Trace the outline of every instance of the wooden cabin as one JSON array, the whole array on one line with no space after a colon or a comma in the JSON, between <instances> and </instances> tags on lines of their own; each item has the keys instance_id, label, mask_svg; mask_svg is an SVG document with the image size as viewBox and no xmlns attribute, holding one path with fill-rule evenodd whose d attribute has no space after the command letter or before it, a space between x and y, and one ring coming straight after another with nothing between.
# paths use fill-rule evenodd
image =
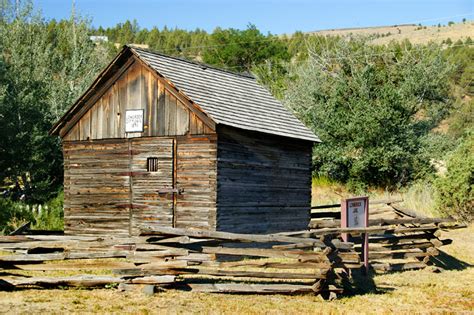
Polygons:
<instances>
[{"instance_id":1,"label":"wooden cabin","mask_svg":"<svg viewBox=\"0 0 474 315\"><path fill-rule=\"evenodd\" d=\"M261 233L305 229L310 219L311 187L311 153L313 144L320 140L252 77L217 69L201 64L136 48L125 46L80 98L52 128L51 133L62 138L64 161L64 198L65 234L91 234L136 235L140 225L154 225L248 233Z\"/></svg>"}]
</instances>

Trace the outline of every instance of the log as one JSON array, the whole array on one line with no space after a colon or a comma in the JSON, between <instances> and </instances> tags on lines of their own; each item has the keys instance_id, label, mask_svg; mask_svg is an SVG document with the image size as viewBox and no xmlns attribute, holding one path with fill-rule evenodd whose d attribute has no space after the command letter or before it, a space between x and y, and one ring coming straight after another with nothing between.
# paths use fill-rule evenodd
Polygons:
<instances>
[{"instance_id":1,"label":"log","mask_svg":"<svg viewBox=\"0 0 474 315\"><path fill-rule=\"evenodd\" d=\"M408 250L404 250L402 251L397 251L375 252L370 252L369 250L369 259L399 259L418 258L422 257L431 256L431 254L427 252L425 252L421 250L414 250L406 251Z\"/></svg>"},{"instance_id":2,"label":"log","mask_svg":"<svg viewBox=\"0 0 474 315\"><path fill-rule=\"evenodd\" d=\"M108 252L68 252L48 254L33 254L11 255L0 256L0 262L17 263L39 262L70 259L87 259L110 258L125 258L130 253L127 251L110 251Z\"/></svg>"},{"instance_id":3,"label":"log","mask_svg":"<svg viewBox=\"0 0 474 315\"><path fill-rule=\"evenodd\" d=\"M277 234L268 234L264 235L252 234L244 234L224 232L201 230L182 229L178 228L152 226L141 226L142 235L166 235L185 236L199 238L208 238L241 242L261 242L265 243L270 242L293 243L302 243L317 246L323 248L327 246L320 241L315 239L304 239L284 236Z\"/></svg>"},{"instance_id":4,"label":"log","mask_svg":"<svg viewBox=\"0 0 474 315\"><path fill-rule=\"evenodd\" d=\"M391 225L414 224L434 224L441 223L456 222L452 219L434 218L405 218L389 219L381 218L379 219L369 219L369 226L380 225Z\"/></svg>"},{"instance_id":5,"label":"log","mask_svg":"<svg viewBox=\"0 0 474 315\"><path fill-rule=\"evenodd\" d=\"M163 276L148 276L144 277L134 278L128 281L129 283L136 284L156 284L154 285L163 284L171 284L175 282L176 280L176 276L170 275L165 275Z\"/></svg>"},{"instance_id":6,"label":"log","mask_svg":"<svg viewBox=\"0 0 474 315\"><path fill-rule=\"evenodd\" d=\"M133 263L123 262L114 262L110 261L106 262L86 263L88 264L80 263L67 264L65 263L43 264L14 264L6 267L3 269L9 270L20 269L18 270L39 271L45 271L84 270L99 270L119 268L132 268L135 266Z\"/></svg>"},{"instance_id":7,"label":"log","mask_svg":"<svg viewBox=\"0 0 474 315\"><path fill-rule=\"evenodd\" d=\"M343 233L349 233L360 234L364 233L375 234L383 232L383 233L388 234L408 233L415 232L433 232L439 229L435 226L429 225L431 226L416 227L410 228L412 227L378 227L356 228L331 228L316 230L309 230L314 235L336 234Z\"/></svg>"},{"instance_id":8,"label":"log","mask_svg":"<svg viewBox=\"0 0 474 315\"><path fill-rule=\"evenodd\" d=\"M194 283L187 283L186 286L193 291L197 292L218 293L248 293L269 294L273 294L277 293L282 294L308 293L309 292L314 293L318 293L318 287L315 287L307 285L285 284L255 284L233 283L216 283L212 284Z\"/></svg>"},{"instance_id":9,"label":"log","mask_svg":"<svg viewBox=\"0 0 474 315\"><path fill-rule=\"evenodd\" d=\"M326 279L327 270L320 269L316 269L312 270L312 273L293 273L285 272L287 273L271 272L247 271L225 270L217 270L196 268L197 271L196 274L203 275L222 277L237 277L254 278L277 279L311 279L309 280L318 279Z\"/></svg>"},{"instance_id":10,"label":"log","mask_svg":"<svg viewBox=\"0 0 474 315\"><path fill-rule=\"evenodd\" d=\"M287 269L327 269L331 268L331 264L328 262L321 262L317 263L309 262L300 262L296 261L293 263L283 263L275 262L259 261L257 260L253 261L243 260L245 261L229 262L213 262L203 263L203 266L210 267L222 268L235 267L253 267L264 268Z\"/></svg>"},{"instance_id":11,"label":"log","mask_svg":"<svg viewBox=\"0 0 474 315\"><path fill-rule=\"evenodd\" d=\"M399 271L408 270L421 269L426 267L426 264L422 262L418 262L398 263L382 263L379 262L375 263L371 263L371 266L374 270L379 271L387 272L392 271Z\"/></svg>"},{"instance_id":12,"label":"log","mask_svg":"<svg viewBox=\"0 0 474 315\"><path fill-rule=\"evenodd\" d=\"M299 259L302 261L311 261L320 262L329 261L325 253L310 252L306 251L297 250L287 251L283 250L250 248L236 248L214 247L203 247L203 253L216 254L234 255L243 256L262 257L273 258L294 258Z\"/></svg>"},{"instance_id":13,"label":"log","mask_svg":"<svg viewBox=\"0 0 474 315\"><path fill-rule=\"evenodd\" d=\"M79 276L65 277L41 277L21 278L17 278L7 281L16 287L27 286L38 286L43 287L62 286L85 287L93 287L104 286L108 284L119 283L125 282L125 280L119 277L104 276L90 275L77 275Z\"/></svg>"}]
</instances>

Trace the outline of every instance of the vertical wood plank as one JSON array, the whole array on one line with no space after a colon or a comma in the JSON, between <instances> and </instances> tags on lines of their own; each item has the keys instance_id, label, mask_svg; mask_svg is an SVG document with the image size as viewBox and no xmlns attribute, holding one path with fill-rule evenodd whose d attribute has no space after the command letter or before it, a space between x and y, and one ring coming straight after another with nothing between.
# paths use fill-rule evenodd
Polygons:
<instances>
[{"instance_id":1,"label":"vertical wood plank","mask_svg":"<svg viewBox=\"0 0 474 315\"><path fill-rule=\"evenodd\" d=\"M127 77L127 75L123 75L121 79L119 80L118 85L118 100L119 106L118 119L117 117L119 127L118 132L119 130L119 137L125 137L125 128L124 126L125 112L127 108L128 98Z\"/></svg>"},{"instance_id":2,"label":"vertical wood plank","mask_svg":"<svg viewBox=\"0 0 474 315\"><path fill-rule=\"evenodd\" d=\"M81 140L89 140L91 135L90 134L91 117L91 113L89 110L83 117L81 120Z\"/></svg>"},{"instance_id":3,"label":"vertical wood plank","mask_svg":"<svg viewBox=\"0 0 474 315\"><path fill-rule=\"evenodd\" d=\"M140 76L141 72L140 65L136 63L132 65L127 75L128 87L128 97L127 110L134 109L139 109L141 104L141 80ZM127 133L127 138L139 137L142 133Z\"/></svg>"},{"instance_id":4,"label":"vertical wood plank","mask_svg":"<svg viewBox=\"0 0 474 315\"><path fill-rule=\"evenodd\" d=\"M157 136L158 134L158 125L157 110L158 102L157 83L155 78L151 72L148 72L149 75L148 96L150 103L149 102L150 108L149 110L150 114L150 119L149 117L150 123L150 136Z\"/></svg>"},{"instance_id":5,"label":"vertical wood plank","mask_svg":"<svg viewBox=\"0 0 474 315\"><path fill-rule=\"evenodd\" d=\"M169 118L170 108L170 96L168 91L166 90L164 90L165 101L164 112L164 118L163 122L164 126L164 135L170 135L169 130L170 130L169 125L170 116Z\"/></svg>"},{"instance_id":6,"label":"vertical wood plank","mask_svg":"<svg viewBox=\"0 0 474 315\"><path fill-rule=\"evenodd\" d=\"M110 90L106 95L108 96L103 104L103 132L102 136L104 140L105 139L110 138L109 127L110 127L110 123L113 119L111 116L111 101L112 91L113 85Z\"/></svg>"},{"instance_id":7,"label":"vertical wood plank","mask_svg":"<svg viewBox=\"0 0 474 315\"><path fill-rule=\"evenodd\" d=\"M95 104L90 110L90 129L91 127L90 138L93 139L97 139L97 117L98 109L97 111L98 104Z\"/></svg>"},{"instance_id":8,"label":"vertical wood plank","mask_svg":"<svg viewBox=\"0 0 474 315\"><path fill-rule=\"evenodd\" d=\"M177 119L176 126L177 124L176 134L179 135L184 135L188 132L189 128L189 116L188 111L181 102L177 101L177 111L176 115Z\"/></svg>"},{"instance_id":9,"label":"vertical wood plank","mask_svg":"<svg viewBox=\"0 0 474 315\"><path fill-rule=\"evenodd\" d=\"M140 67L140 101L139 105L143 110L144 117L143 118L143 132L140 136L151 136L150 129L150 99L147 97L149 96L148 87L150 83L149 80L149 73L144 67Z\"/></svg>"},{"instance_id":10,"label":"vertical wood plank","mask_svg":"<svg viewBox=\"0 0 474 315\"><path fill-rule=\"evenodd\" d=\"M165 98L165 92L163 84L159 81L158 82L158 92L159 90L158 99L158 108L157 112L158 124L158 135L160 136L164 136L166 131L165 118L166 115L165 108L166 103Z\"/></svg>"},{"instance_id":11,"label":"vertical wood plank","mask_svg":"<svg viewBox=\"0 0 474 315\"><path fill-rule=\"evenodd\" d=\"M169 118L168 123L168 135L176 135L177 125L176 127L177 121L177 100L174 96L170 94L169 97L169 110L168 114Z\"/></svg>"},{"instance_id":12,"label":"vertical wood plank","mask_svg":"<svg viewBox=\"0 0 474 315\"><path fill-rule=\"evenodd\" d=\"M98 106L97 111L98 109L97 118L97 139L103 139L103 134L104 126L106 122L104 119L104 108L107 102L108 97L108 93L106 93L101 99L96 106Z\"/></svg>"}]
</instances>

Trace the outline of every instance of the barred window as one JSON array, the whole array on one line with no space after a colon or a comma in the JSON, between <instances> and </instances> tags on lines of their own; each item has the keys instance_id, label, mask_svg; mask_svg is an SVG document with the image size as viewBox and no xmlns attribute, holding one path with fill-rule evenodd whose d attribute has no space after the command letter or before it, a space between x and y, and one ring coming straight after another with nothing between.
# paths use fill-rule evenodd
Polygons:
<instances>
[{"instance_id":1,"label":"barred window","mask_svg":"<svg viewBox=\"0 0 474 315\"><path fill-rule=\"evenodd\" d=\"M156 157L151 157L147 158L147 171L150 172L157 172L158 170L158 158Z\"/></svg>"}]
</instances>

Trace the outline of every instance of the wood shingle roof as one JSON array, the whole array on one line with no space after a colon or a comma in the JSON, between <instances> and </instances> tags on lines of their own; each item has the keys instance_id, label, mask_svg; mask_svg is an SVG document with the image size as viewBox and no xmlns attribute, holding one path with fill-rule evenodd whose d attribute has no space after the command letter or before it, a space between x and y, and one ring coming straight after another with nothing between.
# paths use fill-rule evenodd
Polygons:
<instances>
[{"instance_id":1,"label":"wood shingle roof","mask_svg":"<svg viewBox=\"0 0 474 315\"><path fill-rule=\"evenodd\" d=\"M125 46L112 62L98 77L90 87L50 130L50 134L60 134L60 130L76 115L81 114L81 109L100 89L101 84L112 78L123 63L133 55L166 80L210 118L216 125L220 124L242 129L315 142L320 142L319 138L302 123L262 86L252 76L238 74L206 65L130 46Z\"/></svg>"},{"instance_id":2,"label":"wood shingle roof","mask_svg":"<svg viewBox=\"0 0 474 315\"><path fill-rule=\"evenodd\" d=\"M183 93L209 115L216 123L243 129L310 141L320 142L319 138L303 124L263 87L251 76L241 75L218 69L201 64L137 48L131 47L132 52L149 66L171 82Z\"/></svg>"}]
</instances>

